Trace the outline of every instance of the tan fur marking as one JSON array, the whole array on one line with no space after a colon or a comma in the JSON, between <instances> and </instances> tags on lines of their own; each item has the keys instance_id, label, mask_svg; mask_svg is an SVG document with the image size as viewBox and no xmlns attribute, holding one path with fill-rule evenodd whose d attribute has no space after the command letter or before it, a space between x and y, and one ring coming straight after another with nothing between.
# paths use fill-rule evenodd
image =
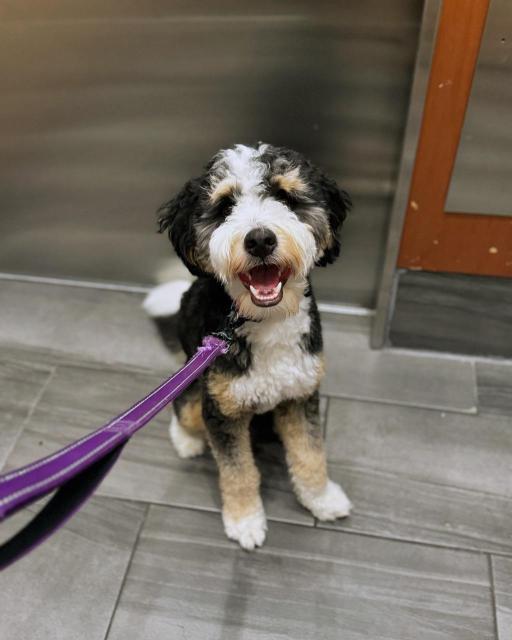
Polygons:
<instances>
[{"instance_id":1,"label":"tan fur marking","mask_svg":"<svg viewBox=\"0 0 512 640\"><path fill-rule=\"evenodd\" d=\"M314 492L319 492L325 487L327 480L327 471L325 451L320 433L314 433L315 427L307 422L303 405L294 402L290 402L280 406L275 413L276 428L283 442L293 484L301 488L305 488Z\"/></svg>"},{"instance_id":2,"label":"tan fur marking","mask_svg":"<svg viewBox=\"0 0 512 640\"><path fill-rule=\"evenodd\" d=\"M232 377L217 372L213 372L208 374L207 383L208 392L217 403L222 414L227 417L233 419L239 418L243 412L241 402L232 394L230 385Z\"/></svg>"},{"instance_id":3,"label":"tan fur marking","mask_svg":"<svg viewBox=\"0 0 512 640\"><path fill-rule=\"evenodd\" d=\"M179 423L186 431L193 435L203 434L205 430L205 427L202 415L202 404L200 398L197 398L181 406L179 412Z\"/></svg>"},{"instance_id":4,"label":"tan fur marking","mask_svg":"<svg viewBox=\"0 0 512 640\"><path fill-rule=\"evenodd\" d=\"M236 188L236 182L229 180L223 180L215 186L210 195L210 200L212 204L218 201L224 197L233 195Z\"/></svg>"},{"instance_id":5,"label":"tan fur marking","mask_svg":"<svg viewBox=\"0 0 512 640\"><path fill-rule=\"evenodd\" d=\"M288 192L307 192L307 186L300 176L298 168L295 168L284 174L279 174L272 177L271 182L281 188Z\"/></svg>"},{"instance_id":6,"label":"tan fur marking","mask_svg":"<svg viewBox=\"0 0 512 640\"><path fill-rule=\"evenodd\" d=\"M240 273L247 269L247 257L243 249L243 239L237 235L233 237L230 246L230 252L227 270L231 277L235 277Z\"/></svg>"},{"instance_id":7,"label":"tan fur marking","mask_svg":"<svg viewBox=\"0 0 512 640\"><path fill-rule=\"evenodd\" d=\"M260 507L261 501L259 494L260 476L254 461L250 440L249 419L240 421L234 428L239 429L236 451L231 453L230 457L223 456L212 447L212 451L216 459L219 470L220 487L224 512L232 519L238 520L252 513Z\"/></svg>"},{"instance_id":8,"label":"tan fur marking","mask_svg":"<svg viewBox=\"0 0 512 640\"><path fill-rule=\"evenodd\" d=\"M277 235L281 249L280 250L284 257L286 255L286 264L284 260L281 267L289 266L295 274L300 274L303 269L302 258L302 254L298 245L293 236L290 234L285 233L278 229L277 231Z\"/></svg>"},{"instance_id":9,"label":"tan fur marking","mask_svg":"<svg viewBox=\"0 0 512 640\"><path fill-rule=\"evenodd\" d=\"M323 352L319 354L318 359L318 363L317 378L319 384L322 381L325 376L325 357Z\"/></svg>"}]
</instances>

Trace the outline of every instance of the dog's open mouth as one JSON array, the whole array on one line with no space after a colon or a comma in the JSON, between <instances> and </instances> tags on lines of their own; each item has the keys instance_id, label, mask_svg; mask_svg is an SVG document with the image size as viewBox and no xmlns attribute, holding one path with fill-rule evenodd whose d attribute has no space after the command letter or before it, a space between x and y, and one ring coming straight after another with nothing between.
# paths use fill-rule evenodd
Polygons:
<instances>
[{"instance_id":1,"label":"dog's open mouth","mask_svg":"<svg viewBox=\"0 0 512 640\"><path fill-rule=\"evenodd\" d=\"M280 302L283 296L283 288L290 275L290 269L282 269L275 265L260 265L251 269L247 272L240 273L239 277L244 286L249 290L253 304L257 306L266 307L274 306Z\"/></svg>"}]
</instances>

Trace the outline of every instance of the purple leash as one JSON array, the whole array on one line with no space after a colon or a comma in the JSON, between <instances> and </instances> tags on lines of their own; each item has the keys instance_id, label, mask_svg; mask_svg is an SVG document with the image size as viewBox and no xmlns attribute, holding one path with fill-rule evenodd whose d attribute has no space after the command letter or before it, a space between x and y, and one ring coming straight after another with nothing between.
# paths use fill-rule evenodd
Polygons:
<instances>
[{"instance_id":1,"label":"purple leash","mask_svg":"<svg viewBox=\"0 0 512 640\"><path fill-rule=\"evenodd\" d=\"M187 387L219 356L228 352L228 342L215 336L207 336L192 358L179 370L148 395L125 412L86 436L56 452L18 469L0 475L0 521L4 519L38 499L56 490L54 495L37 515L20 531L0 546L0 571L40 544L54 532L85 503L117 460L124 446L134 433L144 426L170 402L174 400Z\"/></svg>"}]
</instances>

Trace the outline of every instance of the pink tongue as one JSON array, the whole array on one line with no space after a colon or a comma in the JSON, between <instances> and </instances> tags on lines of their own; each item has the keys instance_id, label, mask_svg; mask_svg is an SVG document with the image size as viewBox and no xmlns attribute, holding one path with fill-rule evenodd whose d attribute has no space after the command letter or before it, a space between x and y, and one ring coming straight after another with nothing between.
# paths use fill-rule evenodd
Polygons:
<instances>
[{"instance_id":1,"label":"pink tongue","mask_svg":"<svg viewBox=\"0 0 512 640\"><path fill-rule=\"evenodd\" d=\"M251 284L257 289L270 290L276 287L279 283L279 270L277 266L273 265L260 265L250 270Z\"/></svg>"}]
</instances>

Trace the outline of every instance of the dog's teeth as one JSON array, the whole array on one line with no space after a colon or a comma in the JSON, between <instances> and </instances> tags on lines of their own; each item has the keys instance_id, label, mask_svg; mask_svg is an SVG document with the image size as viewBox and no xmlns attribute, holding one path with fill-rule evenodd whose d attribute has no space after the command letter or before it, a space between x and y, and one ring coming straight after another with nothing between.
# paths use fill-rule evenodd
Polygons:
<instances>
[{"instance_id":1,"label":"dog's teeth","mask_svg":"<svg viewBox=\"0 0 512 640\"><path fill-rule=\"evenodd\" d=\"M277 286L265 293L264 294L260 292L252 285L249 286L251 293L257 298L261 300L272 300L278 296L282 288L282 282L279 282Z\"/></svg>"}]
</instances>

